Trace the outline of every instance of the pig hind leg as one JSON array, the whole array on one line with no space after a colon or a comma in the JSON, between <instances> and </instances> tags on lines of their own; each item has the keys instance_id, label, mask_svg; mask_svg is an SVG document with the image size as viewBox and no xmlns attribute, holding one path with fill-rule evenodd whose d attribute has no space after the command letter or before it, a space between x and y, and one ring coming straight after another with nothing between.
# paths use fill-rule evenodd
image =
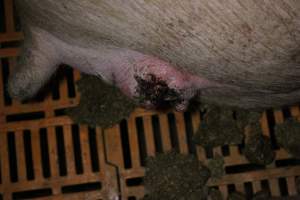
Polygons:
<instances>
[{"instance_id":1,"label":"pig hind leg","mask_svg":"<svg viewBox=\"0 0 300 200\"><path fill-rule=\"evenodd\" d=\"M25 32L25 40L23 46L21 57L19 57L17 64L13 70L9 78L8 87L8 91L11 97L16 98L22 100L28 99L34 96L46 82L50 79L51 75L55 72L57 67L59 64L59 55L57 51L51 42L52 41L47 39L42 33L32 28Z\"/></svg>"}]
</instances>

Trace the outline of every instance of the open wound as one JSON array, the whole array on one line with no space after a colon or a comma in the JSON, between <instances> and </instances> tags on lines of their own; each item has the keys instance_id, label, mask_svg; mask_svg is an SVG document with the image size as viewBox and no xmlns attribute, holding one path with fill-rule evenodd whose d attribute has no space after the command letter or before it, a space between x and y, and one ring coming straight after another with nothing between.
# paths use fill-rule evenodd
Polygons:
<instances>
[{"instance_id":1,"label":"open wound","mask_svg":"<svg viewBox=\"0 0 300 200\"><path fill-rule=\"evenodd\" d=\"M157 109L166 109L171 108L181 103L183 100L179 92L174 89L169 87L167 83L163 80L159 78L152 74L148 74L143 77L135 76L135 78L137 82L136 93L137 91L137 97L138 103L139 103L143 105L150 105Z\"/></svg>"}]
</instances>

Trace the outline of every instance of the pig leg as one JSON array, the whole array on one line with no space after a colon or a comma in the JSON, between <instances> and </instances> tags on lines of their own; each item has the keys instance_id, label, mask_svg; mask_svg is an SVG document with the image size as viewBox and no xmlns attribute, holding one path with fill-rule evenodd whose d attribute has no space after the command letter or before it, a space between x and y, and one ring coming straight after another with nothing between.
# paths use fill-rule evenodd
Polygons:
<instances>
[{"instance_id":1,"label":"pig leg","mask_svg":"<svg viewBox=\"0 0 300 200\"><path fill-rule=\"evenodd\" d=\"M13 69L12 73L9 78L8 87L8 91L11 96L20 100L24 100L29 98L35 95L44 84L48 81L51 76L55 71L59 63L59 57L58 52L55 48L51 42L51 40L47 40L37 29L32 28L26 32L26 36L21 55L17 63L17 66Z\"/></svg>"}]
</instances>

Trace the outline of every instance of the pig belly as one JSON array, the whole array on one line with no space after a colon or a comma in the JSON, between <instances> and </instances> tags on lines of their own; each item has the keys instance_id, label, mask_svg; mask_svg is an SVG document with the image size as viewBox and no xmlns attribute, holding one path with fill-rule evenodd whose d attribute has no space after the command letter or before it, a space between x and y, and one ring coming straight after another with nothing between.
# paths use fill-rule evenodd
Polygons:
<instances>
[{"instance_id":1,"label":"pig belly","mask_svg":"<svg viewBox=\"0 0 300 200\"><path fill-rule=\"evenodd\" d=\"M190 96L200 89L201 101L247 108L278 106L297 103L300 99L300 0L268 0L264 1L252 0L227 0L191 0L187 1L175 0L129 0L125 1L97 0L63 0L59 1L45 0L16 0L17 6L23 21L24 27L38 27L69 46L77 50L81 48L80 53L73 53L86 63L79 69L95 74L99 74L109 81L115 79L117 86L122 88L124 92L133 96L138 83L146 87L155 81L159 86L152 87L151 91L168 91L167 99L175 98L173 94L185 92L182 96L180 101L185 102ZM127 84L120 84L124 74L128 74ZM146 75L141 78L136 78L139 71L147 71ZM71 63L72 54L65 55L61 54ZM97 64L106 63L100 67L93 67L91 63L95 64L98 58ZM164 80L170 88L175 90L166 90ZM88 56L86 52L91 52L95 57ZM144 70L145 63L148 67ZM97 68L102 70L92 71ZM138 91L142 91L141 86Z\"/></svg>"}]
</instances>

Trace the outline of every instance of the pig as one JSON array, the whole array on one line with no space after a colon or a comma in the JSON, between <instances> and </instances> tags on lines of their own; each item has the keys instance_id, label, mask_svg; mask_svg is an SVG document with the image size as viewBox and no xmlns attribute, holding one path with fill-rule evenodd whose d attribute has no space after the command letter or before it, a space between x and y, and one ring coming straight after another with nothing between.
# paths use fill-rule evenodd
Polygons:
<instances>
[{"instance_id":1,"label":"pig","mask_svg":"<svg viewBox=\"0 0 300 200\"><path fill-rule=\"evenodd\" d=\"M300 0L136 0L15 0L17 9L21 18L25 39L18 64L9 79L8 89L11 96L22 100L33 97L62 63L78 69L83 72L101 77L105 81L118 87L128 96L137 99L141 96L139 103L146 108L156 108L162 105L170 105L179 111L185 111L191 98L200 98L201 102L245 108L266 108L294 104L300 101Z\"/></svg>"}]
</instances>

